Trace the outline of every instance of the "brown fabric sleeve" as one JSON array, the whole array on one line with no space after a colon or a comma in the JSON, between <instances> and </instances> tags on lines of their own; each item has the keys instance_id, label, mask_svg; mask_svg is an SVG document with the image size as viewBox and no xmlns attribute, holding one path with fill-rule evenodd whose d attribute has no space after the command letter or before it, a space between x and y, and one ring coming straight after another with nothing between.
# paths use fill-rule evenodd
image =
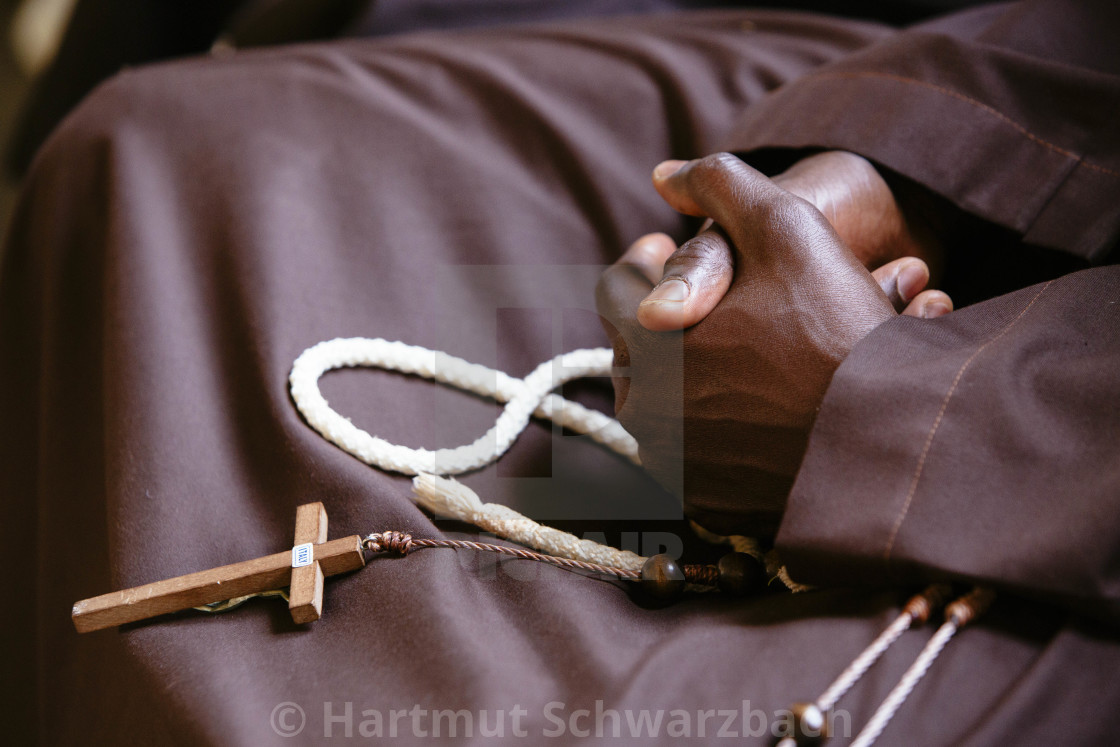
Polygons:
<instances>
[{"instance_id":1,"label":"brown fabric sleeve","mask_svg":"<svg viewBox=\"0 0 1120 747\"><path fill-rule=\"evenodd\" d=\"M889 583L946 577L991 583L1118 620L1120 611L1115 549L1120 543L1120 473L1115 446L1120 440L1120 269L1085 271L986 301L934 322L899 317L858 345L830 386L779 535L779 546L795 579L809 583ZM1108 38L1120 19L1116 3L1041 0L980 8L916 27L818 69L782 88L744 113L728 143L756 163L809 148L839 148L855 152L945 198L941 209L969 214L1012 232L1022 252L1003 272L1012 275L1032 263L1025 245L1060 250L1090 262L1107 262L1120 232L1120 142L1114 125L1120 108L1120 49ZM955 252L985 252L984 241L969 235Z\"/></svg>"},{"instance_id":2,"label":"brown fabric sleeve","mask_svg":"<svg viewBox=\"0 0 1120 747\"><path fill-rule=\"evenodd\" d=\"M1120 574L1115 555L1120 543L1120 313L1120 266L1083 271L955 312L932 322L902 316L884 325L858 345L837 372L823 406L781 529L778 545L794 579L813 584L914 581L948 577L1001 586L1120 620Z\"/></svg>"},{"instance_id":3,"label":"brown fabric sleeve","mask_svg":"<svg viewBox=\"0 0 1120 747\"><path fill-rule=\"evenodd\" d=\"M914 28L817 70L786 86L745 112L727 143L753 162L774 149L832 148L853 151L932 190L965 211L1018 233L1028 243L1065 251L1095 262L1105 256L1120 229L1120 144L1115 125L1120 106L1120 49L1109 36L1120 23L1120 7L1114 3L1049 1L980 8Z\"/></svg>"}]
</instances>

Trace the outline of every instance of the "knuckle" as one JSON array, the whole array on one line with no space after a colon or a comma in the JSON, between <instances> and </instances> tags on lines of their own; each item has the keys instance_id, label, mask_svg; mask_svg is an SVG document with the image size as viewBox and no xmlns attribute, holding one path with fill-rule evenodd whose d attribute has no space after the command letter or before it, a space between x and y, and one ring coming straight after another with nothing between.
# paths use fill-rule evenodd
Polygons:
<instances>
[{"instance_id":1,"label":"knuckle","mask_svg":"<svg viewBox=\"0 0 1120 747\"><path fill-rule=\"evenodd\" d=\"M788 226L799 229L819 228L826 220L821 212L810 202L794 195L789 195L787 198L770 202L770 219L782 225Z\"/></svg>"},{"instance_id":2,"label":"knuckle","mask_svg":"<svg viewBox=\"0 0 1120 747\"><path fill-rule=\"evenodd\" d=\"M728 152L724 151L711 154L700 159L698 163L704 168L717 172L724 172L732 170L742 163L741 159Z\"/></svg>"},{"instance_id":3,"label":"knuckle","mask_svg":"<svg viewBox=\"0 0 1120 747\"><path fill-rule=\"evenodd\" d=\"M684 243L674 255L674 258L687 259L698 261L720 260L729 257L731 252L731 245L726 239L714 232L706 232L697 235Z\"/></svg>"},{"instance_id":4,"label":"knuckle","mask_svg":"<svg viewBox=\"0 0 1120 747\"><path fill-rule=\"evenodd\" d=\"M742 161L732 154L725 152L721 152L706 156L696 161L688 172L691 184L696 187L707 188L718 185L726 185L733 174Z\"/></svg>"},{"instance_id":5,"label":"knuckle","mask_svg":"<svg viewBox=\"0 0 1120 747\"><path fill-rule=\"evenodd\" d=\"M728 269L733 267L732 248L729 242L714 232L705 232L686 241L665 263L665 274L688 274L689 270L700 269L708 272Z\"/></svg>"}]
</instances>

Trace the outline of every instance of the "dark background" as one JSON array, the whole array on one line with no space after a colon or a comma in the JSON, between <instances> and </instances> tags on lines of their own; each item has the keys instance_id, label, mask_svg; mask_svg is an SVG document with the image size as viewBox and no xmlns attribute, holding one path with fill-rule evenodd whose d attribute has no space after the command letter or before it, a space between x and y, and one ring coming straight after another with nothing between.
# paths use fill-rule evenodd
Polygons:
<instances>
[{"instance_id":1,"label":"dark background","mask_svg":"<svg viewBox=\"0 0 1120 747\"><path fill-rule=\"evenodd\" d=\"M16 0L0 0L0 142L7 143L11 135L17 113L26 95L28 81L18 69L14 59L10 40L11 18L17 4ZM0 177L0 234L5 236L16 193L16 180L14 176L5 171Z\"/></svg>"}]
</instances>

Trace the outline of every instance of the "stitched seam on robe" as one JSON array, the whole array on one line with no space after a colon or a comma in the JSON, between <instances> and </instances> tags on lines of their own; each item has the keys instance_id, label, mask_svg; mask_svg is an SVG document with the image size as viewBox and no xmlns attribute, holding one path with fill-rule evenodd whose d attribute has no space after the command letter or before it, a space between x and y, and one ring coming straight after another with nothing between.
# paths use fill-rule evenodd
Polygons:
<instances>
[{"instance_id":1,"label":"stitched seam on robe","mask_svg":"<svg viewBox=\"0 0 1120 747\"><path fill-rule=\"evenodd\" d=\"M928 434L919 457L909 489L889 536L883 552L883 560L889 562L898 535L915 497L932 444L943 420L948 407L965 373L975 359L991 345L999 340L1005 335L1022 319L1054 281L1045 284L1019 314L998 333L985 342L966 359L959 369L943 399L941 406Z\"/></svg>"}]
</instances>

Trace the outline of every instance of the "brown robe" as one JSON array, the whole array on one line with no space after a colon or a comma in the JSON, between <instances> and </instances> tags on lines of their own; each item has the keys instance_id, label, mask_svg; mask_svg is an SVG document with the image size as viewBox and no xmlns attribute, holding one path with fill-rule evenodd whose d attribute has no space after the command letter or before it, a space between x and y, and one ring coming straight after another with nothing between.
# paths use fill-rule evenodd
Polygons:
<instances>
[{"instance_id":1,"label":"brown robe","mask_svg":"<svg viewBox=\"0 0 1120 747\"><path fill-rule=\"evenodd\" d=\"M431 550L328 581L323 620L300 629L280 604L258 601L217 619L194 612L79 637L70 625L74 600L290 547L295 505L322 499L331 517L331 536L399 528L420 537L471 530L424 516L408 499L408 480L372 469L324 441L299 419L285 388L290 364L305 347L336 336L383 337L436 348L519 375L555 352L604 343L590 299L596 273L640 233L663 229L682 239L694 228L661 203L647 182L653 163L733 147L760 161L814 146L861 151L929 195L936 215L964 237L945 277L981 297L1108 258L1117 238L1117 64L1106 23L1071 3L988 9L905 34L876 24L773 12L719 12L324 44L187 62L124 73L99 89L55 134L36 160L6 246L0 290L0 482L7 556L2 712L7 733L45 743L315 744L379 714L418 709L397 723L400 742L422 741L439 709L469 710L478 742L483 714L513 741L514 708L531 744L560 729L567 744L604 709L602 734L632 734L626 717L663 711L659 743L678 708L697 743L770 742L756 731L795 701L811 699L892 619L915 582L931 578L992 582L1003 592L991 614L952 642L882 737L887 744L1103 743L1112 737L1117 682L1118 383L1120 272L1093 268L976 304L932 323L900 318L871 335L841 368L826 399L778 541L794 575L823 589L738 600L703 594L656 611L637 605L621 587L552 568ZM485 497L579 533L652 553L659 544L703 558L675 503L639 472L587 442L535 423L500 464L464 478ZM399 376L350 370L323 378L327 399L360 426L396 442L434 447L462 444L490 426L496 407ZM928 630L908 632L839 705L858 731L929 637ZM570 388L576 399L609 408L606 381ZM298 703L307 721L295 739L279 735L295 719L283 704Z\"/></svg>"}]
</instances>

